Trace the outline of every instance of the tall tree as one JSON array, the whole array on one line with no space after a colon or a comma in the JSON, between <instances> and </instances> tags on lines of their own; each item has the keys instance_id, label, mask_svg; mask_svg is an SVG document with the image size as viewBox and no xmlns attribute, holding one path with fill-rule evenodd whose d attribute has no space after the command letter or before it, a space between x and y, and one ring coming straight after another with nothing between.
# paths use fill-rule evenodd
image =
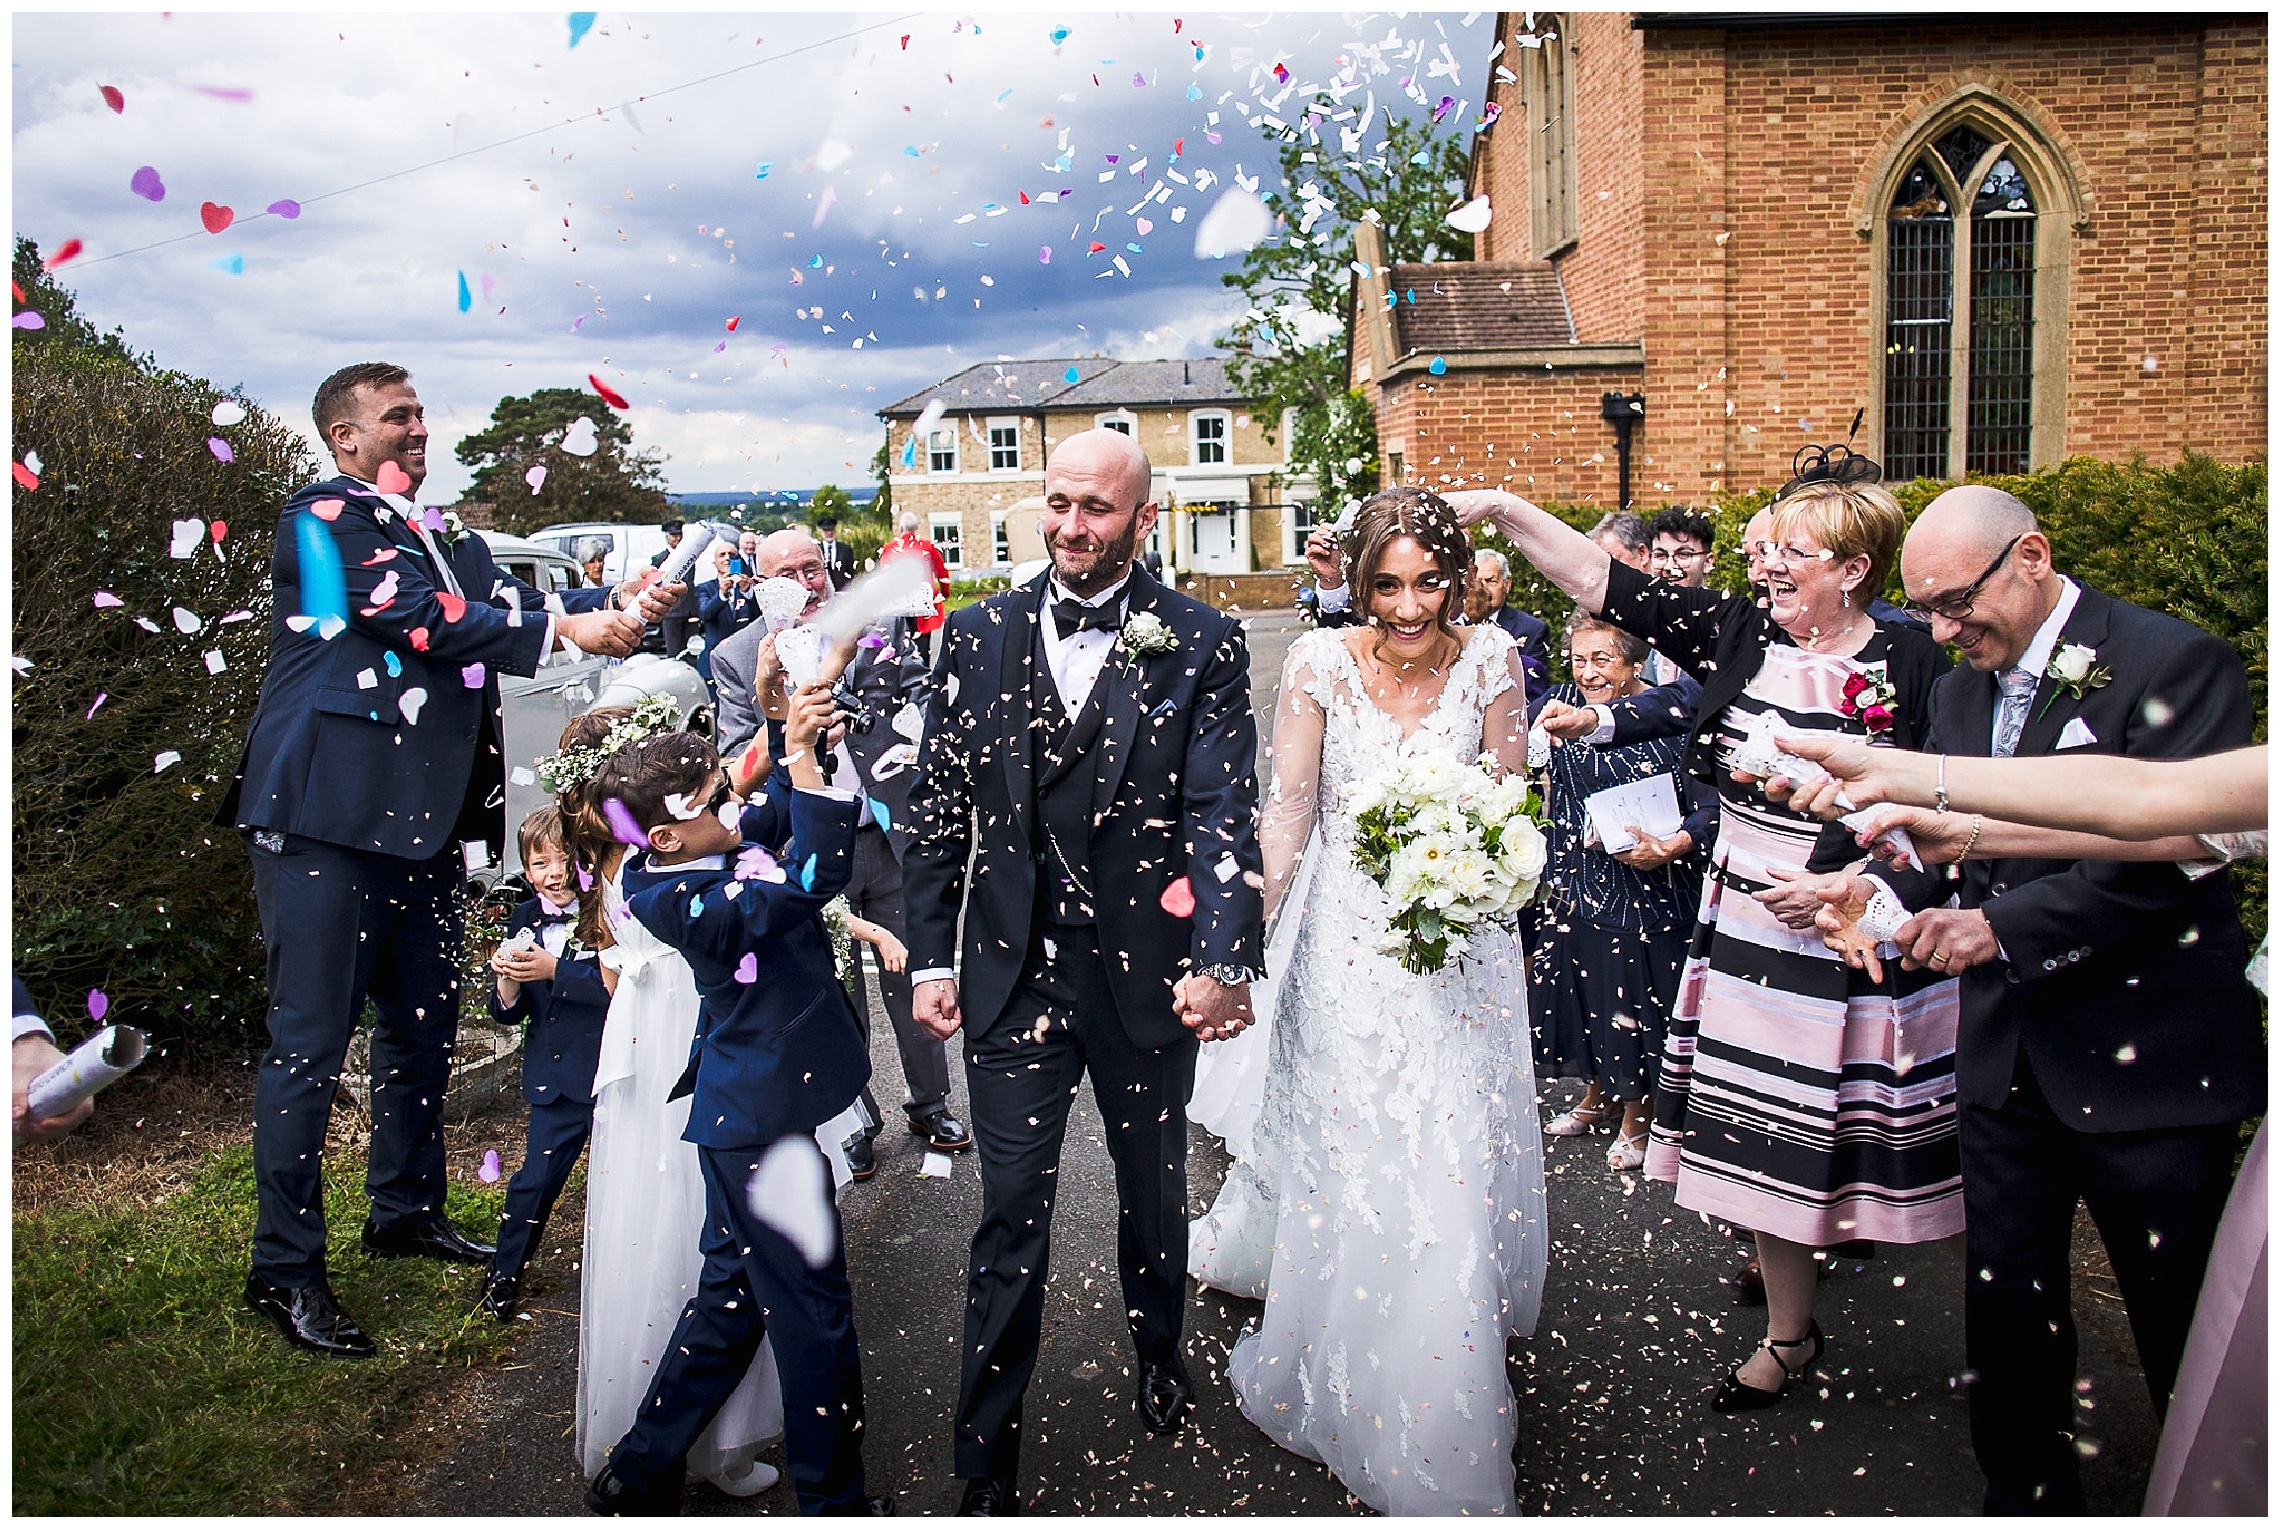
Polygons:
<instances>
[{"instance_id":1,"label":"tall tree","mask_svg":"<svg viewBox=\"0 0 2280 1529\"><path fill-rule=\"evenodd\" d=\"M668 514L662 453L634 451L630 426L596 396L573 388L546 388L525 397L503 397L494 410L490 427L462 439L454 450L458 462L477 469L464 498L495 506L492 525L518 534L563 521L654 523ZM572 432L581 417L591 422L592 451L582 455L566 447L584 445L587 431ZM533 467L547 469L535 493L527 480Z\"/></svg>"},{"instance_id":2,"label":"tall tree","mask_svg":"<svg viewBox=\"0 0 2280 1529\"><path fill-rule=\"evenodd\" d=\"M1222 275L1223 284L1243 291L1250 306L1218 346L1231 352L1230 375L1271 431L1292 411L1291 462L1314 476L1319 504L1327 514L1375 490L1378 476L1374 409L1368 394L1348 388L1354 294L1352 230L1365 219L1382 225L1390 262L1472 258L1472 235L1448 227L1445 216L1464 199L1469 151L1456 135L1422 119L1392 114L1356 122L1357 110L1323 95L1300 113L1296 124L1267 131L1280 163L1284 186L1261 197L1278 211L1278 231L1246 253L1241 270ZM1334 130L1342 153L1330 153L1323 130ZM1373 124L1382 125L1382 141L1365 149Z\"/></svg>"}]
</instances>

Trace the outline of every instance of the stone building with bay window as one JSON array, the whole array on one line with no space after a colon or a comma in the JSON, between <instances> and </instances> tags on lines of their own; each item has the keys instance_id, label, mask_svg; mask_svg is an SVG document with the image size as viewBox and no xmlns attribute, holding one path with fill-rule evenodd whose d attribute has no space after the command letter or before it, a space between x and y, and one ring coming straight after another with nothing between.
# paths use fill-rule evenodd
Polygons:
<instances>
[{"instance_id":1,"label":"stone building with bay window","mask_svg":"<svg viewBox=\"0 0 2280 1529\"><path fill-rule=\"evenodd\" d=\"M1497 119L1475 137L1470 184L1493 208L1473 261L1389 266L1374 227L1361 229L1352 378L1374 394L1386 481L1504 483L1535 498L1616 505L1622 464L1615 416L1629 416L1631 500L1652 506L1783 481L1798 445L1854 438L1894 479L2024 471L2080 455L2171 460L2187 448L2237 462L2267 449L2267 24L2264 16L2134 11L2088 15L1624 13L1505 14L1489 66Z\"/></svg>"}]
</instances>

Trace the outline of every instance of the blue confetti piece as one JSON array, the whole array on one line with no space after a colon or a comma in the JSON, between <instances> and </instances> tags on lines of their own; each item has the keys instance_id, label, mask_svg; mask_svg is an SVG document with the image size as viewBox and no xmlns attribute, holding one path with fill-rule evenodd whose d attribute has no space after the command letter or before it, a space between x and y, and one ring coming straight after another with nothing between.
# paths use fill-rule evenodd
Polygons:
<instances>
[{"instance_id":1,"label":"blue confetti piece","mask_svg":"<svg viewBox=\"0 0 2280 1529\"><path fill-rule=\"evenodd\" d=\"M1012 96L1013 92L1010 88L1000 94L996 99L995 104L1001 106Z\"/></svg>"},{"instance_id":2,"label":"blue confetti piece","mask_svg":"<svg viewBox=\"0 0 2280 1529\"><path fill-rule=\"evenodd\" d=\"M1049 35L1050 41L1056 46L1062 44L1071 34L1071 29L1065 26L1054 29Z\"/></svg>"},{"instance_id":3,"label":"blue confetti piece","mask_svg":"<svg viewBox=\"0 0 2280 1529\"><path fill-rule=\"evenodd\" d=\"M316 623L322 636L333 635L324 629L345 630L348 614L348 602L342 558L330 531L316 515L305 511L299 516L296 537L298 545L301 613Z\"/></svg>"},{"instance_id":4,"label":"blue confetti piece","mask_svg":"<svg viewBox=\"0 0 2280 1529\"><path fill-rule=\"evenodd\" d=\"M574 49L593 26L598 16L597 12L573 12L568 14L569 39L568 46Z\"/></svg>"},{"instance_id":5,"label":"blue confetti piece","mask_svg":"<svg viewBox=\"0 0 2280 1529\"><path fill-rule=\"evenodd\" d=\"M824 264L823 257L818 253L810 260L808 269L821 269Z\"/></svg>"},{"instance_id":6,"label":"blue confetti piece","mask_svg":"<svg viewBox=\"0 0 2280 1529\"><path fill-rule=\"evenodd\" d=\"M801 889L812 892L818 860L817 854L811 853L800 872Z\"/></svg>"},{"instance_id":7,"label":"blue confetti piece","mask_svg":"<svg viewBox=\"0 0 2280 1529\"><path fill-rule=\"evenodd\" d=\"M907 157L911 157L915 159L921 157L921 151L914 145L906 145L903 152Z\"/></svg>"},{"instance_id":8,"label":"blue confetti piece","mask_svg":"<svg viewBox=\"0 0 2280 1529\"><path fill-rule=\"evenodd\" d=\"M902 463L906 466L914 465L915 459L916 436L914 435L906 441L902 455Z\"/></svg>"},{"instance_id":9,"label":"blue confetti piece","mask_svg":"<svg viewBox=\"0 0 2280 1529\"><path fill-rule=\"evenodd\" d=\"M1191 101L1200 102L1203 98L1203 93L1198 84L1191 82L1186 89L1186 98Z\"/></svg>"},{"instance_id":10,"label":"blue confetti piece","mask_svg":"<svg viewBox=\"0 0 2280 1529\"><path fill-rule=\"evenodd\" d=\"M689 917L693 920L701 917L705 905L701 894L692 895L689 906Z\"/></svg>"},{"instance_id":11,"label":"blue confetti piece","mask_svg":"<svg viewBox=\"0 0 2280 1529\"><path fill-rule=\"evenodd\" d=\"M470 312L472 304L472 294L463 270L457 273L457 310L462 313Z\"/></svg>"},{"instance_id":12,"label":"blue confetti piece","mask_svg":"<svg viewBox=\"0 0 2280 1529\"><path fill-rule=\"evenodd\" d=\"M1428 370L1432 375L1438 376L1445 375L1448 369L1444 358L1436 355L1429 365Z\"/></svg>"},{"instance_id":13,"label":"blue confetti piece","mask_svg":"<svg viewBox=\"0 0 2280 1529\"><path fill-rule=\"evenodd\" d=\"M871 815L882 831L892 832L891 814L885 803L876 797L868 798Z\"/></svg>"},{"instance_id":14,"label":"blue confetti piece","mask_svg":"<svg viewBox=\"0 0 2280 1529\"><path fill-rule=\"evenodd\" d=\"M400 677L403 671L401 660L395 652L391 650L384 653L384 665L390 677Z\"/></svg>"},{"instance_id":15,"label":"blue confetti piece","mask_svg":"<svg viewBox=\"0 0 2280 1529\"><path fill-rule=\"evenodd\" d=\"M210 263L210 267L228 274L243 274L245 267L244 256L240 253L234 253L217 258Z\"/></svg>"},{"instance_id":16,"label":"blue confetti piece","mask_svg":"<svg viewBox=\"0 0 2280 1529\"><path fill-rule=\"evenodd\" d=\"M1129 252L1136 253L1143 253L1143 247L1139 242L1128 241L1126 248Z\"/></svg>"},{"instance_id":17,"label":"blue confetti piece","mask_svg":"<svg viewBox=\"0 0 2280 1529\"><path fill-rule=\"evenodd\" d=\"M1074 366L1069 366L1064 373L1064 380L1070 383L1077 383L1080 379L1080 371Z\"/></svg>"},{"instance_id":18,"label":"blue confetti piece","mask_svg":"<svg viewBox=\"0 0 2280 1529\"><path fill-rule=\"evenodd\" d=\"M766 179L772 170L772 161L760 161L757 167L755 179L762 180Z\"/></svg>"}]
</instances>

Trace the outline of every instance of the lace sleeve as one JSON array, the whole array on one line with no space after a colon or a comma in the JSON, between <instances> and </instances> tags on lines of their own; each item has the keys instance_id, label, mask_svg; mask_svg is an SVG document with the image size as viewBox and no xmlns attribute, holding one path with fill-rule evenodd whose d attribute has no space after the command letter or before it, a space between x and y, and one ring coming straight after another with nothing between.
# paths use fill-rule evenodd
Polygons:
<instances>
[{"instance_id":1,"label":"lace sleeve","mask_svg":"<svg viewBox=\"0 0 2280 1529\"><path fill-rule=\"evenodd\" d=\"M1517 644L1507 644L1501 653L1487 659L1488 671L1484 678L1485 705L1483 710L1481 751L1494 755L1506 774L1524 774L1527 770L1529 716L1526 707L1526 675L1523 652Z\"/></svg>"},{"instance_id":2,"label":"lace sleeve","mask_svg":"<svg viewBox=\"0 0 2280 1529\"><path fill-rule=\"evenodd\" d=\"M1265 917L1272 921L1295 873L1313 824L1318 799L1325 717L1309 652L1311 645L1303 638L1293 646L1282 669L1273 730L1273 782L1261 815L1259 836L1266 887Z\"/></svg>"}]
</instances>

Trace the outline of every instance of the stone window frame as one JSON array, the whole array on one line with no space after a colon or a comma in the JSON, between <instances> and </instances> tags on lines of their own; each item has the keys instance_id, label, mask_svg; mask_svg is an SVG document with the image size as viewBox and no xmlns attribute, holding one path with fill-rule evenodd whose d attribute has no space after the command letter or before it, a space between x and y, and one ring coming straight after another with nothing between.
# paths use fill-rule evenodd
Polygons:
<instances>
[{"instance_id":1,"label":"stone window frame","mask_svg":"<svg viewBox=\"0 0 2280 1529\"><path fill-rule=\"evenodd\" d=\"M2047 116L2021 95L1982 80L1954 87L1909 116L1855 190L1851 210L1855 232L1870 245L1868 418L1875 426L1862 432L1880 454L1885 415L1888 238L1887 209L1900 183L1940 139L1959 126L1970 125L1993 144L1985 160L2007 155L2026 177L2037 207L2032 384L2029 470L2055 465L2065 454L2071 261L2074 238L2089 228L2091 213L2081 161ZM1957 322L1951 334L1949 479L1956 478L1966 455L1970 324ZM1958 241L1959 314L1969 314L1969 269ZM1968 224L1969 197L1960 221Z\"/></svg>"},{"instance_id":2,"label":"stone window frame","mask_svg":"<svg viewBox=\"0 0 2280 1529\"><path fill-rule=\"evenodd\" d=\"M929 432L923 447L927 472L956 474L958 470L958 439L955 425L938 425ZM948 459L946 466L937 459L945 454Z\"/></svg>"},{"instance_id":3,"label":"stone window frame","mask_svg":"<svg viewBox=\"0 0 2280 1529\"><path fill-rule=\"evenodd\" d=\"M1224 409L1200 409L1189 411L1187 434L1189 466L1227 466L1233 464L1233 420L1231 411ZM1215 460L1206 460L1203 453L1206 444L1200 428L1206 420L1218 422L1220 429L1217 439L1209 444L1216 446L1220 454Z\"/></svg>"},{"instance_id":4,"label":"stone window frame","mask_svg":"<svg viewBox=\"0 0 2280 1529\"><path fill-rule=\"evenodd\" d=\"M991 536L992 566L1006 566L1010 564L1009 545L1008 512L1003 510L989 511Z\"/></svg>"},{"instance_id":5,"label":"stone window frame","mask_svg":"<svg viewBox=\"0 0 2280 1529\"><path fill-rule=\"evenodd\" d=\"M931 511L928 516L928 536L936 545L948 569L959 570L965 567L962 554L963 534L963 515L955 511Z\"/></svg>"},{"instance_id":6,"label":"stone window frame","mask_svg":"<svg viewBox=\"0 0 2280 1529\"><path fill-rule=\"evenodd\" d=\"M1578 241L1578 215L1575 184L1575 140L1573 74L1574 48L1564 14L1538 15L1536 35L1545 39L1541 46L1525 47L1514 41L1525 32L1525 16L1516 16L1505 57L1515 55L1521 115L1527 127L1530 249L1532 259L1549 259L1572 248Z\"/></svg>"},{"instance_id":7,"label":"stone window frame","mask_svg":"<svg viewBox=\"0 0 2280 1529\"><path fill-rule=\"evenodd\" d=\"M983 437L988 455L988 471L992 473L1008 473L1021 471L1021 437L1019 416L992 416L985 420ZM1001 445L996 436L1000 430L1011 431L1011 446ZM1012 461L1002 464L998 461L1000 452L1008 450L1012 453Z\"/></svg>"},{"instance_id":8,"label":"stone window frame","mask_svg":"<svg viewBox=\"0 0 2280 1529\"><path fill-rule=\"evenodd\" d=\"M1112 429L1136 439L1138 420L1129 409L1119 408L1114 410L1095 414L1094 419L1095 428Z\"/></svg>"}]
</instances>

